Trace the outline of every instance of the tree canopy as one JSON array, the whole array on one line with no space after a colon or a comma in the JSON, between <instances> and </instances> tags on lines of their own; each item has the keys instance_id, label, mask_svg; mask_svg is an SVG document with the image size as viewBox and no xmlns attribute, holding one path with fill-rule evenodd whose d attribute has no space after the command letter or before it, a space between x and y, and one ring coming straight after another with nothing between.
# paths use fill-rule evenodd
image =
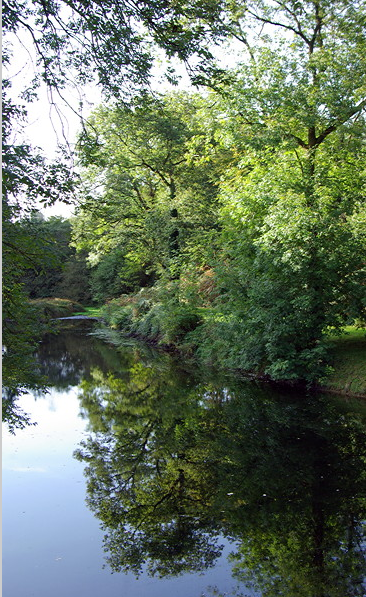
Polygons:
<instances>
[{"instance_id":1,"label":"tree canopy","mask_svg":"<svg viewBox=\"0 0 366 597\"><path fill-rule=\"evenodd\" d=\"M175 55L184 62L193 55L197 56L199 65L210 58L209 41L220 32L221 2L177 2L173 4L165 0L136 2L114 0L106 2L97 0L89 2L63 0L59 2L37 0L33 2L23 1L5 1L3 8L3 26L6 33L25 36L28 46L32 46L36 54L37 68L34 84L37 88L40 81L44 81L47 85L60 91L73 79L82 84L89 80L97 80L107 93L118 97L141 85L147 85L157 46L163 49L168 57Z\"/></svg>"},{"instance_id":2,"label":"tree canopy","mask_svg":"<svg viewBox=\"0 0 366 597\"><path fill-rule=\"evenodd\" d=\"M75 243L79 248L89 250L90 264L97 265L106 256L118 251L120 268L119 274L126 287L142 286L169 270L172 275L191 251L196 252L217 225L218 211L218 180L224 166L225 155L214 139L219 124L215 121L215 106L208 108L208 102L199 96L180 92L158 97L143 96L135 100L135 105L130 108L118 107L101 107L90 119L88 127L79 139L79 153L81 162L85 167L85 186L74 226ZM212 153L201 159L195 154L198 144L211 137Z\"/></svg>"}]
</instances>

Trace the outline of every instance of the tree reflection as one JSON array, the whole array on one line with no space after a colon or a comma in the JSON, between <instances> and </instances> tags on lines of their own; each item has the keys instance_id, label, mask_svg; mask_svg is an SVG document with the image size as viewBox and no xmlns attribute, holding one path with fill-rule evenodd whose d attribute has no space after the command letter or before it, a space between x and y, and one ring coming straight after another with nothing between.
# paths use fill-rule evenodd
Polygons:
<instances>
[{"instance_id":1,"label":"tree reflection","mask_svg":"<svg viewBox=\"0 0 366 597\"><path fill-rule=\"evenodd\" d=\"M89 378L91 369L97 367L104 372L112 371L118 374L119 370L131 366L131 357L125 352L121 353L100 339L87 334L93 331L93 326L87 321L80 321L77 326L74 321L71 329L60 330L58 334L50 333L43 336L42 340L37 346L32 356L33 374L29 378L29 373L24 387L15 390L10 387L3 386L2 397L2 419L7 425L9 431L13 433L30 425L36 425L38 422L32 422L28 414L22 410L18 402L19 396L30 392L37 397L47 394L50 387L64 391L76 386L85 378Z\"/></svg>"},{"instance_id":2,"label":"tree reflection","mask_svg":"<svg viewBox=\"0 0 366 597\"><path fill-rule=\"evenodd\" d=\"M78 451L77 457L87 463L88 504L100 519L105 532L105 547L112 570L140 573L146 566L149 573L164 576L189 571L202 571L213 564L221 552L220 535L236 541L236 553L232 556L234 576L267 596L340 597L363 595L365 572L364 533L361 523L365 518L366 460L365 412L352 409L325 396L306 397L282 396L243 382L226 380L225 386L212 382L197 382L175 369L166 368L159 371L135 361L121 377L94 370L93 379L82 382L80 399L85 416L89 417L91 434Z\"/></svg>"},{"instance_id":3,"label":"tree reflection","mask_svg":"<svg viewBox=\"0 0 366 597\"><path fill-rule=\"evenodd\" d=\"M117 372L121 365L118 353L104 342L95 337L89 335L93 328L90 322L81 321L77 327L73 322L73 329L60 330L58 334L48 334L44 336L35 354L36 361L41 374L45 376L48 381L49 385L59 390L66 390L79 384L82 379L89 377L91 368L97 367L106 374L110 370Z\"/></svg>"},{"instance_id":4,"label":"tree reflection","mask_svg":"<svg viewBox=\"0 0 366 597\"><path fill-rule=\"evenodd\" d=\"M365 573L364 530L361 525L365 515L365 467L366 451L364 418L354 412L342 412L331 399L318 396L306 400L289 402L270 400L260 405L253 403L253 417L239 416L243 412L240 400L234 399L229 406L230 413L227 419L231 423L232 441L230 452L237 455L236 461L246 481L238 483L233 491L238 505L231 510L230 528L236 530L241 543L235 558L234 572L237 578L250 584L264 595L308 596L314 597L363 595L365 588L362 583ZM227 478L227 471L223 471L222 478ZM241 506L240 501L247 502Z\"/></svg>"},{"instance_id":5,"label":"tree reflection","mask_svg":"<svg viewBox=\"0 0 366 597\"><path fill-rule=\"evenodd\" d=\"M102 375L98 370L94 372L95 380L82 382L82 406L88 412L94 435L86 441L77 456L88 462L88 501L91 508L103 522L103 527L108 530L106 545L109 555L109 562L114 570L132 570L138 575L146 561L151 574L164 575L196 570L200 571L214 563L221 551L216 539L220 527L207 508L209 503L207 489L214 481L208 474L201 474L200 462L207 452L200 445L200 433L195 440L199 421L204 421L199 396L192 385L169 370L158 372L137 362L130 369L125 379Z\"/></svg>"}]
</instances>

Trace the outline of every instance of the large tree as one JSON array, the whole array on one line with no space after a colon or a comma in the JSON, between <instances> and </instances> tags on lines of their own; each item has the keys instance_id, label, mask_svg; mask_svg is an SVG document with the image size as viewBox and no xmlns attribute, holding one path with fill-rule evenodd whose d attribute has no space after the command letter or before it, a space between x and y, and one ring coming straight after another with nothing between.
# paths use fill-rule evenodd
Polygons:
<instances>
[{"instance_id":1,"label":"large tree","mask_svg":"<svg viewBox=\"0 0 366 597\"><path fill-rule=\"evenodd\" d=\"M91 263L97 264L104 260L106 255L118 253L120 261L119 275L125 284L143 283L143 272L155 277L167 271L173 276L192 248L204 245L204 239L217 224L217 199L219 174L225 162L226 154L218 149L214 139L218 124L215 120L216 107L196 94L175 93L162 96L143 96L136 98L133 107L100 107L90 119L87 129L79 141L79 153L84 172L85 187L74 226L75 239L78 246L89 251ZM211 155L202 160L196 153L198 144L204 143L211 136Z\"/></svg>"},{"instance_id":2,"label":"large tree","mask_svg":"<svg viewBox=\"0 0 366 597\"><path fill-rule=\"evenodd\" d=\"M330 326L336 328L365 316L365 238L361 228L365 217L365 150L365 48L364 9L360 2L250 2L238 9L237 20L231 24L233 33L244 42L248 57L234 73L230 93L223 87L227 117L226 138L238 152L238 161L227 173L222 184L224 243L223 259L216 269L227 291L222 298L222 308L228 314L219 334L225 334L231 347L220 356L234 366L260 370L275 378L304 378L309 381L322 375L326 369L326 348L321 339ZM248 28L252 25L262 27L258 37ZM238 322L233 325L234 312Z\"/></svg>"}]
</instances>

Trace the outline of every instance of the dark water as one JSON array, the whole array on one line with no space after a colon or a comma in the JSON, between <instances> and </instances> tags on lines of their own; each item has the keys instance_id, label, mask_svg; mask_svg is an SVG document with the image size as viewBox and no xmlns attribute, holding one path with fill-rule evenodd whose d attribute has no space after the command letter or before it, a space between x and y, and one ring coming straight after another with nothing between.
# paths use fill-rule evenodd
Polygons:
<instances>
[{"instance_id":1,"label":"dark water","mask_svg":"<svg viewBox=\"0 0 366 597\"><path fill-rule=\"evenodd\" d=\"M366 403L320 395L308 395L278 391L236 378L188 368L185 363L136 344L118 347L80 331L70 331L45 339L38 353L39 366L49 377L53 386L48 396L24 396L19 403L37 424L18 431L15 436L3 431L3 597L95 596L121 597L281 596L296 597L344 597L365 595L366 441Z\"/></svg>"}]
</instances>

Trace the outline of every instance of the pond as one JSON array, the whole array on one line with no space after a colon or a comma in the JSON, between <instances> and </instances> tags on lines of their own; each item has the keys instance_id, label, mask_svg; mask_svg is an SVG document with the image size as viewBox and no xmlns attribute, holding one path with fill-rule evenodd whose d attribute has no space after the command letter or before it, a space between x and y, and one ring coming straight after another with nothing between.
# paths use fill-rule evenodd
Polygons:
<instances>
[{"instance_id":1,"label":"pond","mask_svg":"<svg viewBox=\"0 0 366 597\"><path fill-rule=\"evenodd\" d=\"M40 370L48 375L52 387L47 395L24 395L18 402L34 423L11 434L3 428L3 597L89 596L128 597L193 597L234 596L343 597L365 595L366 441L366 403L327 395L282 391L234 376L190 367L179 359L102 330L91 332L83 328L64 331L44 339L37 354Z\"/></svg>"}]
</instances>

